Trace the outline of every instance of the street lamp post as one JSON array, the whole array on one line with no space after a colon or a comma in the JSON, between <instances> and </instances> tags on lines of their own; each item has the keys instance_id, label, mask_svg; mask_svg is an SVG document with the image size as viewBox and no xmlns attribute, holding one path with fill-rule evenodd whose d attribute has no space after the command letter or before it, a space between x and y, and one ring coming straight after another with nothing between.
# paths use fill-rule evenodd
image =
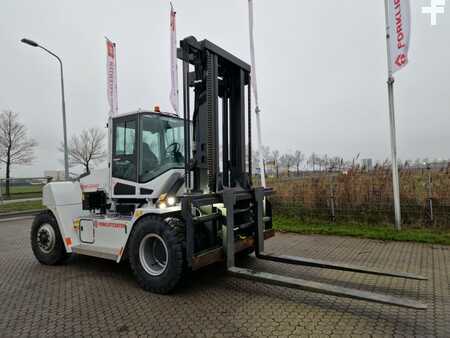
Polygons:
<instances>
[{"instance_id":1,"label":"street lamp post","mask_svg":"<svg viewBox=\"0 0 450 338\"><path fill-rule=\"evenodd\" d=\"M67 135L66 120L65 97L64 86L63 67L62 60L54 53L48 49L29 39L24 38L20 41L23 43L33 47L38 47L42 49L48 53L56 58L59 62L60 66L61 84L62 106L63 126L64 148L64 158L65 180L69 180L69 167L68 154Z\"/></svg>"}]
</instances>

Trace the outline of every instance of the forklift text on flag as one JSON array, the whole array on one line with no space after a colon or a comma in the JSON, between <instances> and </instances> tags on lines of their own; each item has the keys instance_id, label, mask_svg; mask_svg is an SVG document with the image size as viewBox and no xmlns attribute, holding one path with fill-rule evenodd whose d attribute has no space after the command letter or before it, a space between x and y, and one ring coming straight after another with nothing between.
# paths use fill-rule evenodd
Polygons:
<instances>
[{"instance_id":1,"label":"forklift text on flag","mask_svg":"<svg viewBox=\"0 0 450 338\"><path fill-rule=\"evenodd\" d=\"M174 111L178 116L179 112L179 100L178 79L177 56L177 48L176 43L177 45L176 34L176 14L171 3L170 18L170 41L171 75L171 83L170 98L170 102Z\"/></svg>"},{"instance_id":2,"label":"forklift text on flag","mask_svg":"<svg viewBox=\"0 0 450 338\"><path fill-rule=\"evenodd\" d=\"M106 38L107 48L107 93L109 106L110 110L110 114L113 116L118 114L118 107L117 84L117 75L116 52L116 44Z\"/></svg>"},{"instance_id":3,"label":"forklift text on flag","mask_svg":"<svg viewBox=\"0 0 450 338\"><path fill-rule=\"evenodd\" d=\"M409 0L388 0L387 12L389 44L388 43L389 53L389 67L390 73L394 73L404 67L408 62L408 55L410 35L410 11Z\"/></svg>"}]
</instances>

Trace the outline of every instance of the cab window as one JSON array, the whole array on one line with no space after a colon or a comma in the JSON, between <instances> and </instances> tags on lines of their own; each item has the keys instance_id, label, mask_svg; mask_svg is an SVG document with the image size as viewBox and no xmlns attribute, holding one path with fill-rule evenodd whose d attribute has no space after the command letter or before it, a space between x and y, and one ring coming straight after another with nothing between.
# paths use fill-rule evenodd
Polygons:
<instances>
[{"instance_id":1,"label":"cab window","mask_svg":"<svg viewBox=\"0 0 450 338\"><path fill-rule=\"evenodd\" d=\"M112 171L112 176L118 178L127 180L136 181L137 172L136 167L137 158L136 154L137 126L137 121L136 117L120 119L114 121L113 137L114 141L113 148Z\"/></svg>"},{"instance_id":2,"label":"cab window","mask_svg":"<svg viewBox=\"0 0 450 338\"><path fill-rule=\"evenodd\" d=\"M169 169L184 168L184 127L183 120L176 118L153 115L142 115L140 124L141 132L141 142L139 172L139 181L142 183L147 182L160 175Z\"/></svg>"}]
</instances>

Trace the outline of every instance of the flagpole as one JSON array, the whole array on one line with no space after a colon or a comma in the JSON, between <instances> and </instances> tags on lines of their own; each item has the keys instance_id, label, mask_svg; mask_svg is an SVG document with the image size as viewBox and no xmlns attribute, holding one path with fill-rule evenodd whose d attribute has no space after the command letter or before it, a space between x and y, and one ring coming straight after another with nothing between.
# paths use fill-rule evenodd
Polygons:
<instances>
[{"instance_id":1,"label":"flagpole","mask_svg":"<svg viewBox=\"0 0 450 338\"><path fill-rule=\"evenodd\" d=\"M174 9L172 2L170 2L170 47L171 71L170 69L171 75L171 90L169 96L170 101L173 109L178 117L179 115L179 97L178 78L177 55L177 48L176 43L177 45L176 32L176 12Z\"/></svg>"},{"instance_id":2,"label":"flagpole","mask_svg":"<svg viewBox=\"0 0 450 338\"><path fill-rule=\"evenodd\" d=\"M112 142L113 132L112 134L113 126L113 116L118 113L118 105L117 82L117 62L116 43L112 42L109 38L105 36L107 44L107 85L108 89L111 85L111 95L108 99L110 108L109 110L107 128L108 126L108 169L109 173L108 188L111 197L113 193L112 188ZM110 43L114 51L114 76L110 78L109 76L110 68L110 63L108 52L108 47ZM109 83L110 80L113 83ZM109 90L108 95L109 97Z\"/></svg>"},{"instance_id":3,"label":"flagpole","mask_svg":"<svg viewBox=\"0 0 450 338\"><path fill-rule=\"evenodd\" d=\"M264 159L261 131L260 112L258 97L256 75L256 67L254 47L253 21L253 0L248 0L249 20L250 49L251 59L251 82L255 99L255 112L256 118L257 136L259 156L259 161L261 182L261 186L265 188L266 187ZM251 142L251 140L248 141Z\"/></svg>"},{"instance_id":4,"label":"flagpole","mask_svg":"<svg viewBox=\"0 0 450 338\"><path fill-rule=\"evenodd\" d=\"M389 0L385 0L386 35L387 51L388 75L387 85L388 89L389 114L390 134L391 151L392 173L394 206L395 216L395 226L397 230L401 230L401 212L400 201L399 176L397 158L396 131L395 116L394 93L394 80L391 62L390 41L390 29L388 3Z\"/></svg>"}]
</instances>

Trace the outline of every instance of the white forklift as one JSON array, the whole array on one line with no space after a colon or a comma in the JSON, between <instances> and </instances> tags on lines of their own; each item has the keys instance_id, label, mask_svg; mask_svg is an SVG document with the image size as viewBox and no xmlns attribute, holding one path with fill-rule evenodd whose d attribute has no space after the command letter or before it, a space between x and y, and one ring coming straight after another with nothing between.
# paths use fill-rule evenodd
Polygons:
<instances>
[{"instance_id":1,"label":"white forklift","mask_svg":"<svg viewBox=\"0 0 450 338\"><path fill-rule=\"evenodd\" d=\"M51 265L62 263L73 253L98 257L119 262L127 258L139 285L146 290L158 293L170 293L192 271L217 262L226 262L228 272L234 276L270 284L424 310L425 305L413 300L409 300L236 267L234 255L255 253L256 258L290 264L422 280L427 278L406 273L388 272L376 269L298 257L268 254L264 250L264 240L273 236L270 197L272 190L253 186L251 163L251 119L250 66L246 63L207 40L199 42L192 36L181 41L177 56L183 63L184 118L180 118L170 114L142 111L116 116L109 120L110 155L108 169L92 173L74 182L57 182L46 184L43 193L43 202L47 210L36 216L31 229L31 243L34 254L40 263ZM194 94L193 111L191 115L191 98Z\"/></svg>"}]
</instances>

